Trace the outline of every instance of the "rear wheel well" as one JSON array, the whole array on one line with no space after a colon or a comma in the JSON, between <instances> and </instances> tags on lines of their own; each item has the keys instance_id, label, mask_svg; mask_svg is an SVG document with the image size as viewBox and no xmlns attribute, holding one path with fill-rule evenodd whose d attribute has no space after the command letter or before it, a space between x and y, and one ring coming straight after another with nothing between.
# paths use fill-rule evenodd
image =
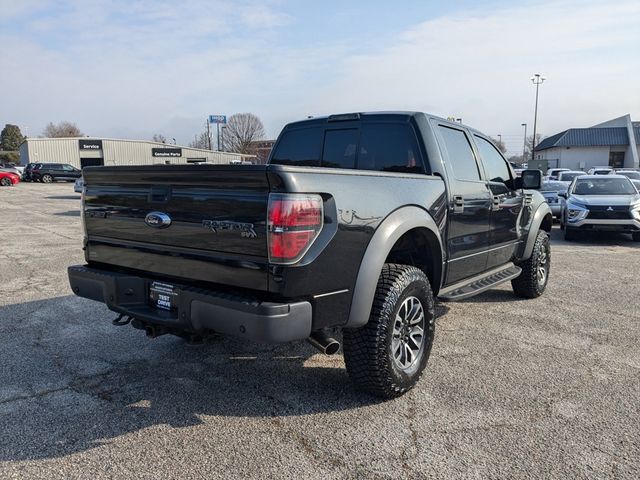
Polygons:
<instances>
[{"instance_id":1,"label":"rear wheel well","mask_svg":"<svg viewBox=\"0 0 640 480\"><path fill-rule=\"evenodd\" d=\"M442 270L441 247L435 234L426 228L415 228L403 234L396 242L386 258L385 263L401 264L414 266L424 272L427 276L434 292L437 296L440 287Z\"/></svg>"}]
</instances>

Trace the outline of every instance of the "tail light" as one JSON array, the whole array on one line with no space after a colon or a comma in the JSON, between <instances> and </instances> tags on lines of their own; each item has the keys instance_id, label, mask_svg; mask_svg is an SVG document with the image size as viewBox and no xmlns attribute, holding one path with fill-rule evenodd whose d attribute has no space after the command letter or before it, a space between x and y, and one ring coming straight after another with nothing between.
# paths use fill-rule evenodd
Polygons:
<instances>
[{"instance_id":1,"label":"tail light","mask_svg":"<svg viewBox=\"0 0 640 480\"><path fill-rule=\"evenodd\" d=\"M285 264L291 264L299 261L312 245L322 228L323 224L323 204L322 199L319 195L307 194L270 194L268 209L268 239L269 259L270 263Z\"/></svg>"}]
</instances>

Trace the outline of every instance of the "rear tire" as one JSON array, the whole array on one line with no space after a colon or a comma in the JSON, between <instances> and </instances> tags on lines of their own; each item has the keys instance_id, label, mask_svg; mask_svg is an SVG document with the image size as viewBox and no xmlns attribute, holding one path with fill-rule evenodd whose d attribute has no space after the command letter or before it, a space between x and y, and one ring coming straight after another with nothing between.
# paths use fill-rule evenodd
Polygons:
<instances>
[{"instance_id":1,"label":"rear tire","mask_svg":"<svg viewBox=\"0 0 640 480\"><path fill-rule=\"evenodd\" d=\"M53 178L51 175L47 174L46 174L41 177L41 181L44 183L51 183L53 182Z\"/></svg>"},{"instance_id":2,"label":"rear tire","mask_svg":"<svg viewBox=\"0 0 640 480\"><path fill-rule=\"evenodd\" d=\"M368 324L356 329L345 329L343 333L345 365L349 375L357 387L377 396L387 399L399 397L415 386L427 364L433 341L435 329L434 299L429 281L424 272L412 266L393 264L385 264L380 275Z\"/></svg>"},{"instance_id":3,"label":"rear tire","mask_svg":"<svg viewBox=\"0 0 640 480\"><path fill-rule=\"evenodd\" d=\"M522 273L516 278L511 281L512 287L516 296L524 298L536 298L540 296L544 293L549 277L551 261L549 237L545 231L539 231L535 241L531 258L517 265L522 269Z\"/></svg>"}]
</instances>

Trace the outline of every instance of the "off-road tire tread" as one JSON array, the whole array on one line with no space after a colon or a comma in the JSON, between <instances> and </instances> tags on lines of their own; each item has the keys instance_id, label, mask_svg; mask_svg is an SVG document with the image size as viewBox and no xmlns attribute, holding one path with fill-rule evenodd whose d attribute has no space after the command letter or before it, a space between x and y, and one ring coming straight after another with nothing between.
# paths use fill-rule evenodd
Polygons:
<instances>
[{"instance_id":1,"label":"off-road tire tread","mask_svg":"<svg viewBox=\"0 0 640 480\"><path fill-rule=\"evenodd\" d=\"M538 254L541 244L549 241L548 234L544 231L540 230L537 234L532 253L529 259L519 263L518 266L522 269L522 273L517 277L511 281L513 290L516 296L524 298L536 298L542 295L546 287L540 288L537 279L537 273L536 269L538 258ZM551 260L549 263L547 275L549 275L551 264Z\"/></svg>"},{"instance_id":2,"label":"off-road tire tread","mask_svg":"<svg viewBox=\"0 0 640 480\"><path fill-rule=\"evenodd\" d=\"M389 374L390 360L385 343L388 333L388 316L392 313L404 291L399 285L408 285L417 280L425 283L427 292L427 305L423 305L425 316L434 319L431 324L432 332L435 327L434 302L431 287L428 279L422 270L412 266L397 264L385 264L379 277L369 322L361 328L343 330L344 358L348 374L357 387L379 397L387 399L399 397L412 388L421 376L423 369L419 369L411 379L410 385L398 385ZM425 346L424 355L429 356L431 343Z\"/></svg>"}]
</instances>

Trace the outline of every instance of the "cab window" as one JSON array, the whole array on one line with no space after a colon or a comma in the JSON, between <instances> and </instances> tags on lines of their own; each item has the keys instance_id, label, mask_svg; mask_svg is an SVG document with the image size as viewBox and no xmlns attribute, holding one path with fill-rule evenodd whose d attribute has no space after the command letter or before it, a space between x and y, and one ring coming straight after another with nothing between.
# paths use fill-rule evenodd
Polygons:
<instances>
[{"instance_id":1,"label":"cab window","mask_svg":"<svg viewBox=\"0 0 640 480\"><path fill-rule=\"evenodd\" d=\"M511 189L512 180L510 170L506 161L492 143L485 139L476 135L475 136L476 143L483 162L488 179L492 182L502 183Z\"/></svg>"},{"instance_id":2,"label":"cab window","mask_svg":"<svg viewBox=\"0 0 640 480\"><path fill-rule=\"evenodd\" d=\"M455 177L457 180L466 181L480 181L481 177L473 150L469 141L464 131L439 124L438 128L448 154L447 156Z\"/></svg>"}]
</instances>

